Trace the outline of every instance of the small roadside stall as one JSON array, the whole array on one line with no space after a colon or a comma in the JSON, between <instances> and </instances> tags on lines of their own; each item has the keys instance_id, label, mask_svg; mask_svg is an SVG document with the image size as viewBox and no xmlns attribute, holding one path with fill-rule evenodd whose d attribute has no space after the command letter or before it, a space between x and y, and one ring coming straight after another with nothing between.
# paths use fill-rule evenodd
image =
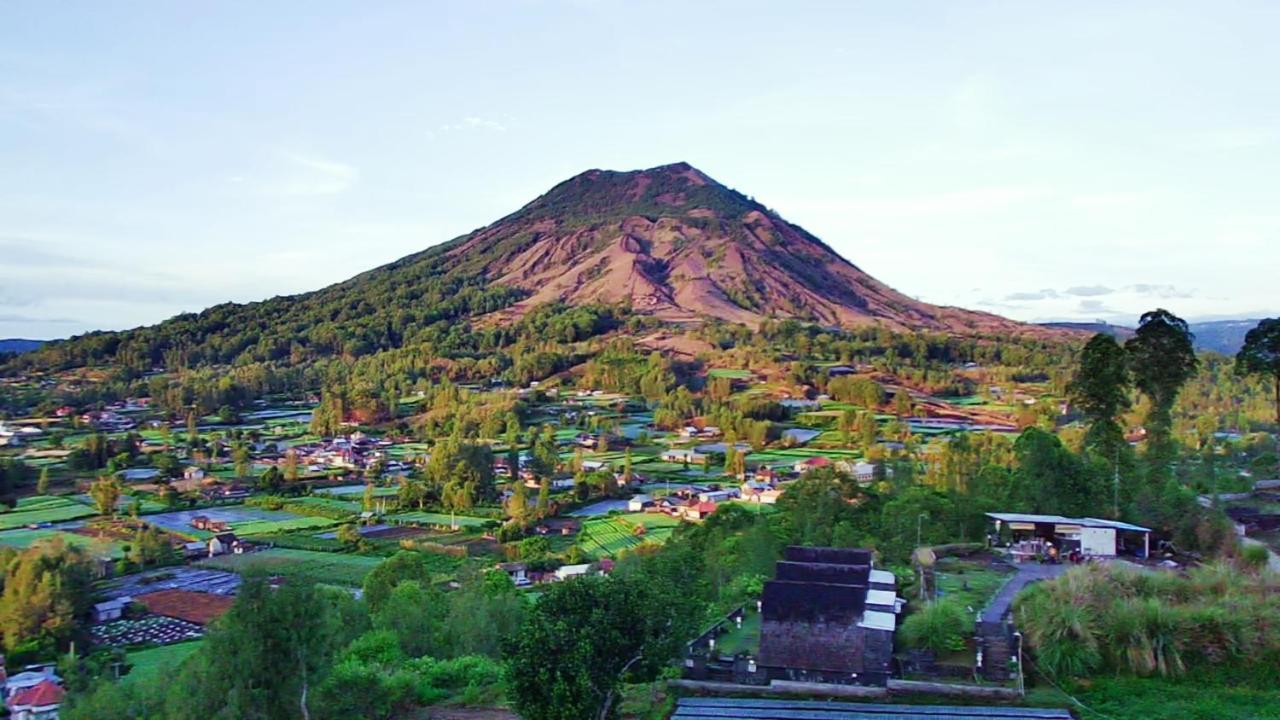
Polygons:
<instances>
[{"instance_id":1,"label":"small roadside stall","mask_svg":"<svg viewBox=\"0 0 1280 720\"><path fill-rule=\"evenodd\" d=\"M1084 558L1107 558L1125 555L1146 559L1149 555L1151 529L1119 521L1093 518L1069 518L1060 516L1014 513L986 513L987 517L994 521L995 531L992 541L993 546L1007 547L1015 562L1049 559L1053 561L1074 554Z\"/></svg>"}]
</instances>

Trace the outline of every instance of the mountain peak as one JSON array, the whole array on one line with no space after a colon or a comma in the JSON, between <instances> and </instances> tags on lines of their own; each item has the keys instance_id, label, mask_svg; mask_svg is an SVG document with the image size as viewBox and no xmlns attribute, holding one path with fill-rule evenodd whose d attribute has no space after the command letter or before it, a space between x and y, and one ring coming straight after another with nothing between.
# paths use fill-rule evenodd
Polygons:
<instances>
[{"instance_id":1,"label":"mountain peak","mask_svg":"<svg viewBox=\"0 0 1280 720\"><path fill-rule=\"evenodd\" d=\"M991 315L929 305L904 295L870 277L819 240L743 194L729 188L684 161L635 171L588 170L564 181L512 215L456 241L444 251L457 268L480 273L490 282L521 289L528 297L501 313L514 316L545 303L629 305L633 310L675 322L692 322L712 318L755 325L767 318L794 318L823 324L851 326L882 324L901 330L932 330L971 334L994 331L1025 332L1030 327Z\"/></svg>"}]
</instances>

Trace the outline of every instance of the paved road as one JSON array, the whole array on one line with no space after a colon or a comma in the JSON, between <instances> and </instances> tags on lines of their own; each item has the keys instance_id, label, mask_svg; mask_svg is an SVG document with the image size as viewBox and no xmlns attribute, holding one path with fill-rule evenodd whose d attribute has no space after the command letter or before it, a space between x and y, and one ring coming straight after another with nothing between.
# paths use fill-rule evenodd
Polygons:
<instances>
[{"instance_id":1,"label":"paved road","mask_svg":"<svg viewBox=\"0 0 1280 720\"><path fill-rule=\"evenodd\" d=\"M982 610L981 620L985 622L999 622L1010 609L1012 602L1017 593L1030 584L1037 581L1058 577L1072 566L1068 564L1056 564L1023 563L1015 565L1017 572L999 591L988 606Z\"/></svg>"}]
</instances>

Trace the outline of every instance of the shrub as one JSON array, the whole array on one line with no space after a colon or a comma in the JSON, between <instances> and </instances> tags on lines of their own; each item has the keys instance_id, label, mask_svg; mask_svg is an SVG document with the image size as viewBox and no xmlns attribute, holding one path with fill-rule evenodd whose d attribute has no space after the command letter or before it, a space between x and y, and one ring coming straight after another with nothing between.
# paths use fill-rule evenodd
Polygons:
<instances>
[{"instance_id":1,"label":"shrub","mask_svg":"<svg viewBox=\"0 0 1280 720\"><path fill-rule=\"evenodd\" d=\"M1248 569L1256 572L1266 567L1269 560L1269 554L1266 546L1249 544L1243 547L1240 554L1240 562Z\"/></svg>"},{"instance_id":2,"label":"shrub","mask_svg":"<svg viewBox=\"0 0 1280 720\"><path fill-rule=\"evenodd\" d=\"M972 622L966 611L953 602L945 600L926 603L924 607L906 618L901 629L903 641L908 648L932 650L937 653L942 653L963 650L965 646L965 639L972 629Z\"/></svg>"}]
</instances>

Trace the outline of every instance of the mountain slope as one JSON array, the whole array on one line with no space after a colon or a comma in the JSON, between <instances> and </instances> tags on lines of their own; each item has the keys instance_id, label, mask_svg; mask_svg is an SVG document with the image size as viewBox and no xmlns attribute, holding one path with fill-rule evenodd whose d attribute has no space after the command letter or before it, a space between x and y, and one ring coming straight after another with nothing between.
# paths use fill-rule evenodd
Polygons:
<instances>
[{"instance_id":1,"label":"mountain slope","mask_svg":"<svg viewBox=\"0 0 1280 720\"><path fill-rule=\"evenodd\" d=\"M293 364L336 355L351 358L404 347L431 347L431 352L474 359L491 358L495 343L511 342L512 332L497 329L522 320L525 331L542 331L552 321L532 312L537 308L579 307L583 311L562 325L599 328L613 325L617 307L683 324L713 318L756 326L767 318L788 318L849 327L877 324L901 331L924 330L964 335L996 334L1062 338L1073 333L1010 321L998 316L917 302L870 277L813 236L753 200L718 183L685 163L632 172L588 171L562 183L519 210L479 230L316 291L244 304L226 303L131 331L90 333L19 356L22 367L67 367L115 361L141 372L155 366L184 367L226 363L277 362ZM560 326L560 338L579 331Z\"/></svg>"},{"instance_id":2,"label":"mountain slope","mask_svg":"<svg viewBox=\"0 0 1280 720\"><path fill-rule=\"evenodd\" d=\"M794 318L830 325L882 324L900 330L931 330L970 334L987 332L1036 333L1036 328L988 314L921 303L875 280L800 227L792 225L762 205L718 183L688 164L680 163L635 172L587 171L559 185L516 213L459 241L447 250L449 256L474 268L496 283L526 290L531 295L503 314L512 315L548 302L629 304L634 311L682 323L708 317L755 325L767 317Z\"/></svg>"}]
</instances>

